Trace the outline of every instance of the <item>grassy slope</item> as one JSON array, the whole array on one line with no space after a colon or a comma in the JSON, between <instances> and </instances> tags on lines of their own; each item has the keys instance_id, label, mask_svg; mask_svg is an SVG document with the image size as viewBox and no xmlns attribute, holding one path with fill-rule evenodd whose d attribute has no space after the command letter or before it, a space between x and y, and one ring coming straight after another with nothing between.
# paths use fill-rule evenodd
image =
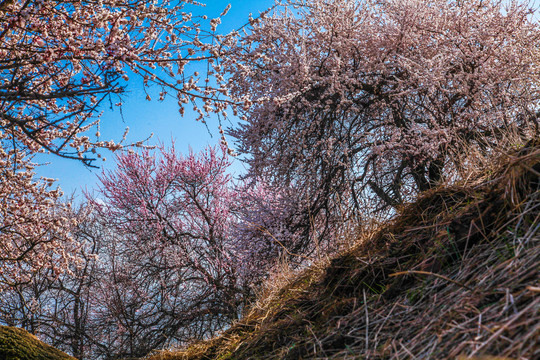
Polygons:
<instances>
[{"instance_id":1,"label":"grassy slope","mask_svg":"<svg viewBox=\"0 0 540 360\"><path fill-rule=\"evenodd\" d=\"M418 201L405 207L392 222L361 242L357 247L337 257L323 267L307 269L286 286L255 305L247 316L217 338L194 344L185 350L156 353L152 360L189 359L409 359L458 359L470 356L485 359L540 359L540 179L540 146L530 144L518 153L505 159L493 173L460 185L439 188L421 195Z\"/></svg>"},{"instance_id":2,"label":"grassy slope","mask_svg":"<svg viewBox=\"0 0 540 360\"><path fill-rule=\"evenodd\" d=\"M74 358L42 342L32 335L23 329L12 327L0 326L0 360L73 360Z\"/></svg>"}]
</instances>

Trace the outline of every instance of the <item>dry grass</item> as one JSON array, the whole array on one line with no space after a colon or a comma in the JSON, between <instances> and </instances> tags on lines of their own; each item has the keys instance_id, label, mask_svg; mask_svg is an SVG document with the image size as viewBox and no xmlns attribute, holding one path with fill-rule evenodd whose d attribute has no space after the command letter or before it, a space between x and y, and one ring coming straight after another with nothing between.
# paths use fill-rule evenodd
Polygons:
<instances>
[{"instance_id":1,"label":"dry grass","mask_svg":"<svg viewBox=\"0 0 540 360\"><path fill-rule=\"evenodd\" d=\"M393 221L360 241L357 246L325 263L309 268L291 278L281 278L279 288L270 288L245 317L217 338L195 344L184 350L155 353L151 360L166 359L406 359L540 359L540 145L533 142L501 160L488 171L462 182L438 188L421 195L417 201L404 207Z\"/></svg>"}]
</instances>

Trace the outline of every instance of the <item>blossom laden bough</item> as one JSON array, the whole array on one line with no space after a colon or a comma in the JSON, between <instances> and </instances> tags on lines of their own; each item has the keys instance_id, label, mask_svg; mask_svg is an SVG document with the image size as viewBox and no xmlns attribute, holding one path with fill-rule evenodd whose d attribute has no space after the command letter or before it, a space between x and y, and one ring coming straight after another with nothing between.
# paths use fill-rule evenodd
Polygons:
<instances>
[{"instance_id":1,"label":"blossom laden bough","mask_svg":"<svg viewBox=\"0 0 540 360\"><path fill-rule=\"evenodd\" d=\"M131 1L119 0L100 0L38 1L15 0L2 2L0 14L0 128L5 130L6 140L3 146L23 147L32 152L49 152L60 156L82 160L87 165L93 164L92 150L98 148L119 149L119 144L84 135L99 123L99 111L104 104L114 102L119 106L122 102L121 95L131 75L141 77L145 88L154 85L159 89L159 97L162 101L169 94L177 98L179 109L183 115L186 104L192 103L201 120L207 113L223 111L231 103L219 98L227 92L221 87L212 87L209 81L185 72L186 66L197 61L213 61L220 52L219 45L215 45L215 30L220 18L212 20L211 29L205 30L201 24L202 19L186 11L199 3L188 0Z\"/></svg>"},{"instance_id":2,"label":"blossom laden bough","mask_svg":"<svg viewBox=\"0 0 540 360\"><path fill-rule=\"evenodd\" d=\"M484 151L496 148L507 131L522 133L538 131L539 80L540 74L537 46L540 35L538 23L534 19L536 12L527 2L466 0L407 1L289 0L275 11L256 21L229 51L233 54L222 61L223 73L230 77L229 84L233 97L249 105L243 114L245 121L229 132L238 142L240 153L246 154L251 177L267 177L275 184L291 184L310 191L313 202L308 210L312 215L328 208L327 199L340 195L357 214L362 214L358 204L365 198L374 197L381 207L395 207L440 182L460 165L455 154L460 152L462 144Z\"/></svg>"}]
</instances>

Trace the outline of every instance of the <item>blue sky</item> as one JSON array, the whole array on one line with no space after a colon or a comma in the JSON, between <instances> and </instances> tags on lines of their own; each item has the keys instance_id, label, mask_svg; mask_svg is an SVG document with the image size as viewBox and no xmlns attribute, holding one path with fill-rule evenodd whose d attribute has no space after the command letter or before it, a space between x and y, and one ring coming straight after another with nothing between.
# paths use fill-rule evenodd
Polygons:
<instances>
[{"instance_id":1,"label":"blue sky","mask_svg":"<svg viewBox=\"0 0 540 360\"><path fill-rule=\"evenodd\" d=\"M145 100L146 95L141 87L135 82L128 85L122 110L123 117L118 108L111 109L107 106L103 109L100 130L102 140L120 140L127 126L130 130L127 140L135 142L146 139L151 133L155 134L148 143L152 145L162 142L167 145L174 139L177 151L187 153L190 147L197 151L208 145L216 145L219 141L219 136L216 119L208 118L208 128L203 124L194 120L196 116L187 109L184 117L180 117L177 106L176 101L168 101L162 102ZM74 160L68 160L52 156L41 156L36 160L43 165L36 169L37 176L42 176L57 179L56 185L60 186L65 195L69 196L73 193L80 197L82 188L90 190L96 187L98 181L97 176L105 169L111 169L115 167L113 154L107 151L102 151L103 156L107 158L106 162L96 161L100 169L91 169ZM210 18L217 17L230 2L232 10L222 19L222 23L217 30L222 33L238 28L246 23L250 12L254 16L270 7L275 0L207 0L205 8L197 11L206 14ZM243 171L243 164L235 158L231 172L238 174Z\"/></svg>"}]
</instances>

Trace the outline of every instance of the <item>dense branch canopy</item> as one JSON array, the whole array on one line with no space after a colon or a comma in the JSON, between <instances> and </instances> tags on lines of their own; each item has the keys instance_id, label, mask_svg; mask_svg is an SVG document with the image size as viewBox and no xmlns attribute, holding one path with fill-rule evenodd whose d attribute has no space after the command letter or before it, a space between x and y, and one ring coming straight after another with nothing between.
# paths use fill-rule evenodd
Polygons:
<instances>
[{"instance_id":1,"label":"dense branch canopy","mask_svg":"<svg viewBox=\"0 0 540 360\"><path fill-rule=\"evenodd\" d=\"M401 1L291 0L272 14L254 22L248 32L239 38L231 56L223 64L224 72L230 75L230 86L235 97L251 104L245 113L245 123L230 132L237 139L241 153L246 154L252 177L271 177L273 183L293 183L311 191L313 214L326 207L329 197L346 194L349 204L356 207L361 196L374 196L386 206L395 206L437 183L459 165L454 155L464 144L485 151L496 146L506 131L524 132L537 130L540 73L538 58L539 29L528 3L472 0Z\"/></svg>"}]
</instances>

